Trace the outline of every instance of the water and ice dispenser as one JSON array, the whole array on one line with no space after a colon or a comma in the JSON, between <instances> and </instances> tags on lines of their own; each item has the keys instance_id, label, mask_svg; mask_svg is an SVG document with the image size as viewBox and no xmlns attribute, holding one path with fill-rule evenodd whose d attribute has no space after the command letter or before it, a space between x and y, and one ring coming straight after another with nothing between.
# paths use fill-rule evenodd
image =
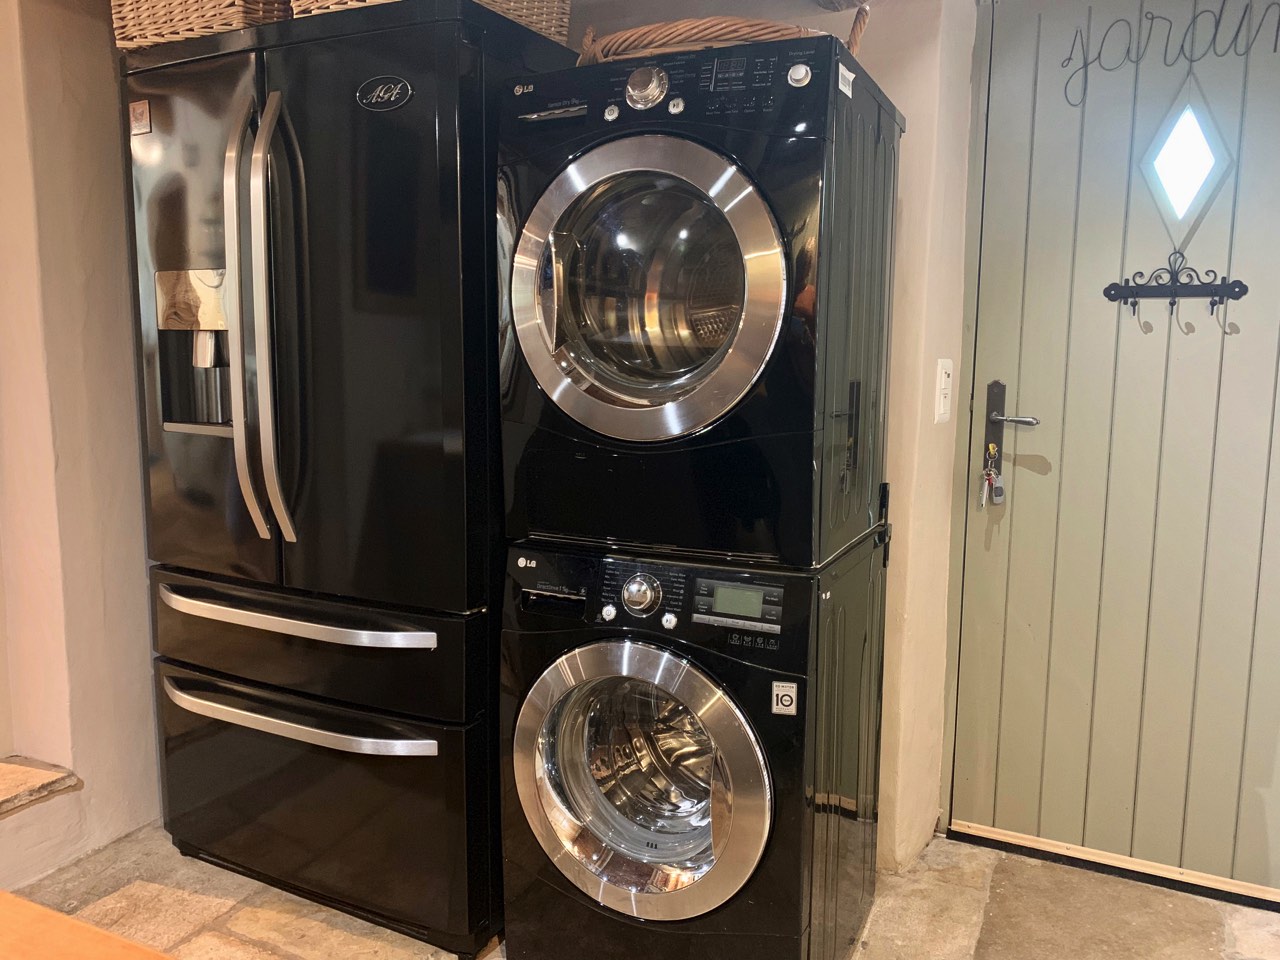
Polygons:
<instances>
[{"instance_id":1,"label":"water and ice dispenser","mask_svg":"<svg viewBox=\"0 0 1280 960\"><path fill-rule=\"evenodd\" d=\"M230 425L231 419L228 334L226 313L223 304L225 271L221 269L162 271L155 274L161 388L164 420L168 423L184 424Z\"/></svg>"}]
</instances>

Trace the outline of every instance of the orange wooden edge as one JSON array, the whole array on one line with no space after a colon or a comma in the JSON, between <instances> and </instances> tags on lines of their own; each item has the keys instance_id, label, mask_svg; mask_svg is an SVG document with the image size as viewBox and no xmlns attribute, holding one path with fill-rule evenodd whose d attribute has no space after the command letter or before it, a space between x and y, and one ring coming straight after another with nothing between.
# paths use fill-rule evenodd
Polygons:
<instances>
[{"instance_id":1,"label":"orange wooden edge","mask_svg":"<svg viewBox=\"0 0 1280 960\"><path fill-rule=\"evenodd\" d=\"M0 891L0 957L4 960L162 960L164 955L93 927L83 922L6 893Z\"/></svg>"}]
</instances>

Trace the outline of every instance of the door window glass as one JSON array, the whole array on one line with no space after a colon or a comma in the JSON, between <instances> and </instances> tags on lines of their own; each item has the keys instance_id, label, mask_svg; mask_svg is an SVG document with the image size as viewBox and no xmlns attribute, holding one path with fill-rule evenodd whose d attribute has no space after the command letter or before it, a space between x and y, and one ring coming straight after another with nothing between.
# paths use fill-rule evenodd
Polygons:
<instances>
[{"instance_id":1,"label":"door window glass","mask_svg":"<svg viewBox=\"0 0 1280 960\"><path fill-rule=\"evenodd\" d=\"M746 272L735 232L723 213L705 193L682 179L654 172L629 172L606 179L577 199L565 212L551 236L539 270L539 297L543 317L554 317L554 347L561 365L572 365L604 391L625 401L648 404L665 402L689 392L715 369L741 325L746 289Z\"/></svg>"},{"instance_id":2,"label":"door window glass","mask_svg":"<svg viewBox=\"0 0 1280 960\"><path fill-rule=\"evenodd\" d=\"M615 676L579 686L564 697L546 719L539 739L545 773L564 808L591 834L595 842L574 842L570 848L595 874L615 886L639 893L669 892L693 884L713 867L716 859L712 834L713 779L718 759L715 743L693 712L673 696L648 681Z\"/></svg>"}]
</instances>

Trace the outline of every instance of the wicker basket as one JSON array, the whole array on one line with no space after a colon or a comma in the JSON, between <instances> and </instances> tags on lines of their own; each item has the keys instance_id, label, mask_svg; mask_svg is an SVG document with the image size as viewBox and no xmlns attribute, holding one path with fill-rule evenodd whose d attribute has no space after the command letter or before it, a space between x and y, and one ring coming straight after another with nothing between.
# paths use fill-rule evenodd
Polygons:
<instances>
[{"instance_id":1,"label":"wicker basket","mask_svg":"<svg viewBox=\"0 0 1280 960\"><path fill-rule=\"evenodd\" d=\"M562 44L566 42L568 37L571 0L478 0L481 4ZM390 2L390 0L292 0L294 16L303 16L365 7L375 3Z\"/></svg>"},{"instance_id":2,"label":"wicker basket","mask_svg":"<svg viewBox=\"0 0 1280 960\"><path fill-rule=\"evenodd\" d=\"M635 28L596 38L594 28L589 28L584 39L579 64L583 65L616 60L681 52L742 43L771 41L821 35L821 31L771 21L722 16L660 23ZM856 55L869 20L870 7L864 2L856 10L847 46Z\"/></svg>"},{"instance_id":3,"label":"wicker basket","mask_svg":"<svg viewBox=\"0 0 1280 960\"><path fill-rule=\"evenodd\" d=\"M130 49L171 41L205 36L287 19L291 16L289 0L112 0L112 19L118 47Z\"/></svg>"}]
</instances>

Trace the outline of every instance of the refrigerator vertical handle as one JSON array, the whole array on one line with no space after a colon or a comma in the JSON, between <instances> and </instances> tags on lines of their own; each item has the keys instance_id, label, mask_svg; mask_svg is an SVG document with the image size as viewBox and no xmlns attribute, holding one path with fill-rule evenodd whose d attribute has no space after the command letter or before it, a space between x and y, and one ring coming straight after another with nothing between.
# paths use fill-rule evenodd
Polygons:
<instances>
[{"instance_id":1,"label":"refrigerator vertical handle","mask_svg":"<svg viewBox=\"0 0 1280 960\"><path fill-rule=\"evenodd\" d=\"M255 344L257 357L257 389L259 424L263 470L268 498L285 542L297 542L296 532L284 498L280 476L275 433L275 416L270 275L268 265L270 237L268 215L269 186L268 171L270 147L280 115L281 94L273 90L267 97L251 158L250 202Z\"/></svg>"},{"instance_id":2,"label":"refrigerator vertical handle","mask_svg":"<svg viewBox=\"0 0 1280 960\"><path fill-rule=\"evenodd\" d=\"M257 496L250 470L245 410L246 403L243 340L241 248L241 235L239 209L243 144L254 105L253 95L248 93L235 113L225 155L223 191L224 199L224 239L225 245L224 308L227 324L230 381L231 425L236 473L243 499L259 536L264 539L271 539L270 528Z\"/></svg>"}]
</instances>

